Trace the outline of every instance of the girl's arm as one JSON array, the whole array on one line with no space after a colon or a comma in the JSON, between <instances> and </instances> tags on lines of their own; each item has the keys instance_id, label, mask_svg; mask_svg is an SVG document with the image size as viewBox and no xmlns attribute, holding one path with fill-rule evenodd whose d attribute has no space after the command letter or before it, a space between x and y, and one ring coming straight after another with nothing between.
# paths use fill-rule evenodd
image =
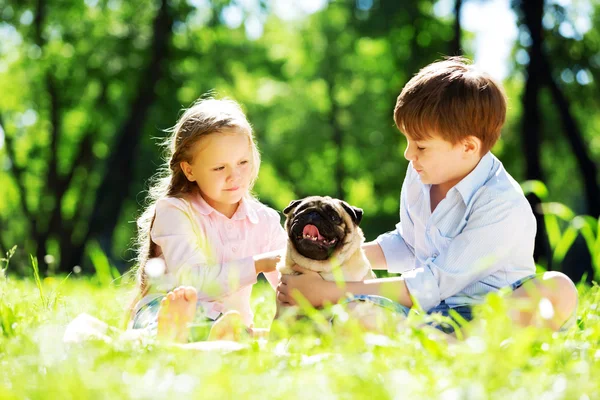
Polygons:
<instances>
[{"instance_id":1,"label":"girl's arm","mask_svg":"<svg viewBox=\"0 0 600 400\"><path fill-rule=\"evenodd\" d=\"M284 252L288 239L287 234L281 225L279 214L274 209L267 208L268 218L265 219L265 223L268 224L265 228L265 232L268 232L265 238L268 242L265 247L272 252L266 254L267 258L265 261L262 255L258 256L263 263L261 271L272 287L275 291L279 282L279 274L276 270L276 266ZM276 257L268 256L275 253Z\"/></svg>"},{"instance_id":2,"label":"girl's arm","mask_svg":"<svg viewBox=\"0 0 600 400\"><path fill-rule=\"evenodd\" d=\"M274 272L276 280L277 278L275 268L277 264L281 258L281 254L282 250L277 250L266 253L255 255L253 258L256 274L262 273L271 276Z\"/></svg>"},{"instance_id":3,"label":"girl's arm","mask_svg":"<svg viewBox=\"0 0 600 400\"><path fill-rule=\"evenodd\" d=\"M219 258L213 244L209 242L204 229L195 217L189 204L185 200L174 198L165 198L157 201L155 218L151 231L151 238L160 247L167 266L165 276L155 277L156 281L150 283L160 285L163 278L166 285L181 284L191 285L197 288L200 300L212 300L232 293L244 286L256 283L258 273L270 270L278 258L276 254L266 254L259 257L249 257L225 263L218 263Z\"/></svg>"}]
</instances>

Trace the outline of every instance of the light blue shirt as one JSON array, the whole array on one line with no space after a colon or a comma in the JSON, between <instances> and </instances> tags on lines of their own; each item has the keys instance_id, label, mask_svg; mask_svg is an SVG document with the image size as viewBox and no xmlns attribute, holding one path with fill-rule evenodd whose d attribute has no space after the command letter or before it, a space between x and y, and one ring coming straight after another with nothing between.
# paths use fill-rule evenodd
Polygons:
<instances>
[{"instance_id":1,"label":"light blue shirt","mask_svg":"<svg viewBox=\"0 0 600 400\"><path fill-rule=\"evenodd\" d=\"M500 161L489 151L480 161L474 170L451 189L432 213L430 202L430 185L422 183L418 174L410 163L402 188L400 202L400 220L395 230L379 236L376 241L381 246L390 272L402 273L409 291L424 310L429 310L443 301L450 307L482 303L485 295L536 272L533 256L536 223L532 210L519 185L506 171Z\"/></svg>"}]
</instances>

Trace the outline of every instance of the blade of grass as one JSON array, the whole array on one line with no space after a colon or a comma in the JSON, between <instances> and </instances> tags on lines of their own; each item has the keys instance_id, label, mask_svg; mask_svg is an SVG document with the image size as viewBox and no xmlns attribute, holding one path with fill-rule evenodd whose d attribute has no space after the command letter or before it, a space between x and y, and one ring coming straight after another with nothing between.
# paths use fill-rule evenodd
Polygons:
<instances>
[{"instance_id":1,"label":"blade of grass","mask_svg":"<svg viewBox=\"0 0 600 400\"><path fill-rule=\"evenodd\" d=\"M0 263L4 263L4 267L0 267L0 277L4 277L6 276L6 272L8 269L9 264L11 259L15 253L17 247L16 245L9 249L6 253L6 257L0 259Z\"/></svg>"},{"instance_id":2,"label":"blade of grass","mask_svg":"<svg viewBox=\"0 0 600 400\"><path fill-rule=\"evenodd\" d=\"M43 307L47 309L48 303L47 299L44 293L43 288L39 273L38 261L36 257L30 255L31 262L33 269L35 282L39 292Z\"/></svg>"},{"instance_id":3,"label":"blade of grass","mask_svg":"<svg viewBox=\"0 0 600 400\"><path fill-rule=\"evenodd\" d=\"M544 214L544 220L547 234L551 249L555 249L559 242L561 237L561 233L559 225L558 220L555 215L551 214Z\"/></svg>"},{"instance_id":4,"label":"blade of grass","mask_svg":"<svg viewBox=\"0 0 600 400\"><path fill-rule=\"evenodd\" d=\"M556 267L561 264L566 254L574 242L578 235L578 230L571 224L563 233L560 238L554 249L553 256L553 269L557 270Z\"/></svg>"},{"instance_id":5,"label":"blade of grass","mask_svg":"<svg viewBox=\"0 0 600 400\"><path fill-rule=\"evenodd\" d=\"M96 276L100 283L104 285L109 285L113 279L111 271L111 266L107 256L102 250L99 244L95 241L91 241L88 245L88 253L96 272Z\"/></svg>"},{"instance_id":6,"label":"blade of grass","mask_svg":"<svg viewBox=\"0 0 600 400\"><path fill-rule=\"evenodd\" d=\"M548 196L548 190L545 184L538 180L531 180L522 182L521 187L523 191L526 195L531 193L537 196L541 200L545 200Z\"/></svg>"}]
</instances>

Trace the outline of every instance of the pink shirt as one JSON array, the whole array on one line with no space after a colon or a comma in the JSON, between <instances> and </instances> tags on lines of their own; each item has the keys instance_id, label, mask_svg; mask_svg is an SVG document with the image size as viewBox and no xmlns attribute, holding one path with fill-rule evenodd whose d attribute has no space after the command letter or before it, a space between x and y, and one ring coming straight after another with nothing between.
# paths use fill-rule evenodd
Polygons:
<instances>
[{"instance_id":1,"label":"pink shirt","mask_svg":"<svg viewBox=\"0 0 600 400\"><path fill-rule=\"evenodd\" d=\"M253 315L250 305L250 298L252 286L257 280L253 259L253 255L285 248L287 236L281 225L279 213L254 199L243 199L231 220L213 208L198 194L188 200L170 197L160 199L156 204L155 218L151 231L151 239L159 246L166 264L166 272L161 281L172 289L179 285L192 285L198 290L198 306L203 308L208 317L214 319L222 312L233 310L239 311L248 327L252 325ZM275 289L279 274L275 271L265 276Z\"/></svg>"}]
</instances>

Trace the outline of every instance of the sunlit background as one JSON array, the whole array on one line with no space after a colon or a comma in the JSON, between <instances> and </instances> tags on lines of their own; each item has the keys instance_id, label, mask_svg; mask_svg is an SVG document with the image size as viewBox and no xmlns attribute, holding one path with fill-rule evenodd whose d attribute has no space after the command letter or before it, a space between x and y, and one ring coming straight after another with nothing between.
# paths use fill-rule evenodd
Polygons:
<instances>
[{"instance_id":1,"label":"sunlit background","mask_svg":"<svg viewBox=\"0 0 600 400\"><path fill-rule=\"evenodd\" d=\"M405 142L393 124L392 112L396 97L409 78L424 66L447 55L463 54L504 84L509 100L509 113L503 136L494 151L518 181L538 180L545 183L529 196L534 210L540 211L539 202L561 202L559 222L561 232L575 215L600 216L599 168L600 144L597 84L600 70L599 3L595 1L550 1L454 0L397 2L380 0L326 1L195 0L149 1L89 0L77 2L4 1L0 7L0 250L2 254L16 244L15 266L25 265L30 253L38 258L42 273L91 272L103 266L123 272L132 266L135 220L143 208L148 181L162 163L159 142L184 108L206 92L232 97L242 104L256 132L264 163L254 192L260 200L280 211L292 199L314 194L325 194L343 198L366 211L363 226L368 240L392 228L398 220L398 198L407 164L402 155ZM536 259L545 267L564 270L574 278L595 275L583 235L579 235L563 259L551 256L557 241L553 232L547 233L540 214ZM537 25L542 35L530 34Z\"/></svg>"}]
</instances>

